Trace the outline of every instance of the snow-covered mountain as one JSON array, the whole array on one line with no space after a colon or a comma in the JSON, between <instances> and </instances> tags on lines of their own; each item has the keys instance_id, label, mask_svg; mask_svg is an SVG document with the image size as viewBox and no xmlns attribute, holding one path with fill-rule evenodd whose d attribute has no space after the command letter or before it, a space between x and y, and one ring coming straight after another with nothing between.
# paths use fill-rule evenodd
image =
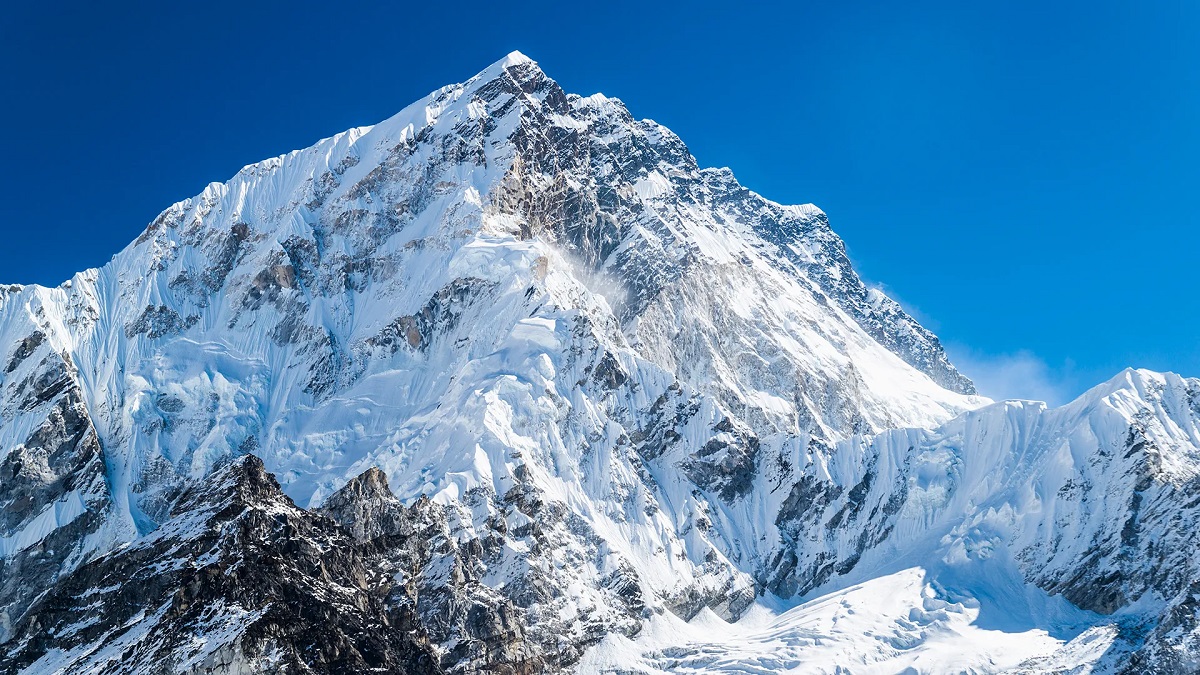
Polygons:
<instances>
[{"instance_id":1,"label":"snow-covered mountain","mask_svg":"<svg viewBox=\"0 0 1200 675\"><path fill-rule=\"evenodd\" d=\"M1058 410L1027 402L990 403L949 362L936 337L855 274L838 239L817 207L778 205L740 186L727 169L702 169L669 129L631 116L618 99L566 94L527 57L514 53L462 84L443 88L388 120L255 165L166 211L104 268L83 272L58 288L0 287L0 672L587 672L732 671L869 672L1085 668L1187 670L1200 656L1195 608L1200 571L1193 559L1200 463L1200 381L1131 370Z\"/></svg>"}]
</instances>

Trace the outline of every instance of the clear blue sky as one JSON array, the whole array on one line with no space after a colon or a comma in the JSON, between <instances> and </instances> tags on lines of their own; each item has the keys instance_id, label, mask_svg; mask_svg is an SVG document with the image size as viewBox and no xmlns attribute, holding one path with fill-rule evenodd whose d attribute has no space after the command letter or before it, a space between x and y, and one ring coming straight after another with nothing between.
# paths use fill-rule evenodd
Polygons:
<instances>
[{"instance_id":1,"label":"clear blue sky","mask_svg":"<svg viewBox=\"0 0 1200 675\"><path fill-rule=\"evenodd\" d=\"M1200 245L1200 4L1186 0L1143 2L800 3L794 7L752 7L753 3L598 3L584 10L565 3L355 3L335 3L149 3L117 9L100 3L9 3L0 26L0 116L6 148L0 167L0 281L56 285L80 268L103 264L165 207L235 173L242 165L298 148L344 129L381 120L438 86L463 80L515 48L528 54L569 91L622 97L636 116L653 118L680 133L702 165L728 165L745 185L780 202L814 202L826 210L864 276L883 285L949 343L952 355L991 394L1064 399L1130 365L1199 375Z\"/></svg>"}]
</instances>

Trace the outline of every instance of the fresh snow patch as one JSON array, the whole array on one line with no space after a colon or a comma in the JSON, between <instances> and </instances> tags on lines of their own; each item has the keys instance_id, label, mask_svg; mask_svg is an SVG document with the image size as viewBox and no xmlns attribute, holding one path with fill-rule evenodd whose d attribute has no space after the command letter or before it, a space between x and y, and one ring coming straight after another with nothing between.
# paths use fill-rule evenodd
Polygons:
<instances>
[{"instance_id":1,"label":"fresh snow patch","mask_svg":"<svg viewBox=\"0 0 1200 675\"><path fill-rule=\"evenodd\" d=\"M1032 659L1048 659L1084 630L1064 634L1053 628L1011 625L994 627L981 625L981 600L944 589L921 567L911 567L812 599L798 606L787 608L779 601L761 600L737 622L728 622L706 609L687 623L669 612L655 617L634 640L613 633L586 653L577 672L585 674L734 673L764 675L768 673L853 673L857 674L1003 672ZM1085 646L1075 645L1072 663L1076 667L1099 658L1112 637L1102 626L1091 631Z\"/></svg>"}]
</instances>

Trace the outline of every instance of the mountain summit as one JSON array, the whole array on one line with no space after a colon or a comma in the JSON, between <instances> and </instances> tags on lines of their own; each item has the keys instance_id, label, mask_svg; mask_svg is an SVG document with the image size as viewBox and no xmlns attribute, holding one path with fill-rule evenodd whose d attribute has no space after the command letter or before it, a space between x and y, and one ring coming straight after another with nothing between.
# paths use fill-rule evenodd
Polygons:
<instances>
[{"instance_id":1,"label":"mountain summit","mask_svg":"<svg viewBox=\"0 0 1200 675\"><path fill-rule=\"evenodd\" d=\"M936 337L856 274L824 214L814 206L780 206L739 185L729 170L700 168L677 136L652 121L635 119L618 99L569 94L516 51L464 83L443 88L384 121L251 166L166 210L104 268L82 272L58 288L0 287L0 654L0 672L344 672L738 671L769 657L777 668L958 670L1181 667L1200 656L1192 592L1200 437L1200 381L1132 370L1065 407L989 402L950 363ZM899 588L890 600L864 601L850 629L814 628L860 598L853 589L874 583ZM716 637L756 631L768 656L744 654Z\"/></svg>"}]
</instances>

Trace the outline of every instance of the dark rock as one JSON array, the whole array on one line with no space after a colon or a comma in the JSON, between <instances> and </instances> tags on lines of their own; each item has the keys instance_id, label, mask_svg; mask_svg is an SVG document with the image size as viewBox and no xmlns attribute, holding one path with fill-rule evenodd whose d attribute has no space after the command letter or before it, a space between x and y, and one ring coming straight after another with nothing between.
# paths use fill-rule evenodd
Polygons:
<instances>
[{"instance_id":1,"label":"dark rock","mask_svg":"<svg viewBox=\"0 0 1200 675\"><path fill-rule=\"evenodd\" d=\"M40 331L35 331L30 335L17 344L16 348L13 352L4 373L12 373L23 361L31 356L46 340L46 335Z\"/></svg>"},{"instance_id":2,"label":"dark rock","mask_svg":"<svg viewBox=\"0 0 1200 675\"><path fill-rule=\"evenodd\" d=\"M125 331L126 337L131 338L142 333L150 339L156 339L177 334L196 324L200 317L194 314L184 319L175 311L164 305L155 306L149 304L142 313L133 322L126 326Z\"/></svg>"},{"instance_id":3,"label":"dark rock","mask_svg":"<svg viewBox=\"0 0 1200 675\"><path fill-rule=\"evenodd\" d=\"M323 516L296 508L256 457L246 455L182 494L169 519L157 532L127 548L85 564L62 579L27 610L0 651L9 655L0 664L0 673L15 673L36 664L52 650L68 650L72 672L88 669L117 673L345 673L352 672L439 673L438 660L416 617L404 607L388 607L392 578L370 564L347 531ZM94 652L86 647L104 642L118 647Z\"/></svg>"}]
</instances>

